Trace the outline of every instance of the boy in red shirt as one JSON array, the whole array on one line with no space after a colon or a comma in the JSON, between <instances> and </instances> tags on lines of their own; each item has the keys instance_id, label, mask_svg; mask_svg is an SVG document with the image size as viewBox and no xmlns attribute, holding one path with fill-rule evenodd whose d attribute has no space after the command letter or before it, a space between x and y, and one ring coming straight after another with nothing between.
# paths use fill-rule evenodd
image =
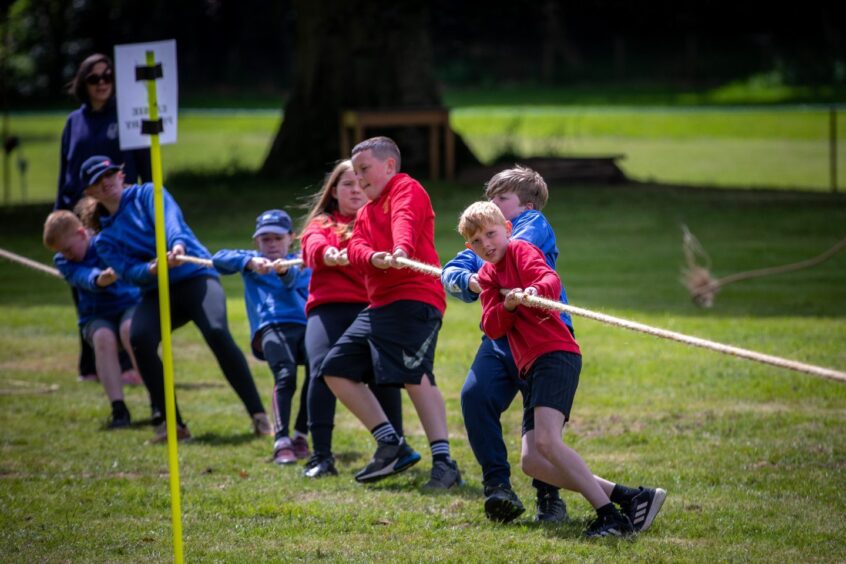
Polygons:
<instances>
[{"instance_id":1,"label":"boy in red shirt","mask_svg":"<svg viewBox=\"0 0 846 564\"><path fill-rule=\"evenodd\" d=\"M529 243L510 239L511 226L497 206L490 202L475 202L462 213L458 228L468 247L486 262L478 274L481 289L482 327L488 338L495 339L506 336L521 376L527 380L524 406L521 466L526 474L544 482L582 494L596 510L597 517L584 532L587 537L626 536L636 532L629 515L640 515L638 531L648 528L663 503L666 493L663 489L628 488L593 475L580 455L562 442L561 431L569 417L581 369L580 348L557 312L523 306L523 296L539 296L557 300L561 290L557 273L548 266L541 251ZM622 513L613 503L619 503L626 514ZM500 289L509 289L504 297Z\"/></svg>"},{"instance_id":2,"label":"boy in red shirt","mask_svg":"<svg viewBox=\"0 0 846 564\"><path fill-rule=\"evenodd\" d=\"M355 476L359 482L370 482L401 472L419 461L420 457L396 432L372 392L365 384L371 373L376 384L404 387L411 398L430 443L433 460L431 478L425 487L446 489L462 483L459 468L450 456L445 406L433 374L434 352L445 306L445 293L439 280L404 269L395 261L395 257L411 258L432 265L439 264L434 245L434 214L428 194L416 180L400 171L400 153L396 144L388 137L374 137L353 147L351 159L357 179L369 202L359 210L347 252L350 264L364 271L369 307L362 311L326 355L319 372L339 400L370 430L377 442L377 449L370 463Z\"/></svg>"}]
</instances>

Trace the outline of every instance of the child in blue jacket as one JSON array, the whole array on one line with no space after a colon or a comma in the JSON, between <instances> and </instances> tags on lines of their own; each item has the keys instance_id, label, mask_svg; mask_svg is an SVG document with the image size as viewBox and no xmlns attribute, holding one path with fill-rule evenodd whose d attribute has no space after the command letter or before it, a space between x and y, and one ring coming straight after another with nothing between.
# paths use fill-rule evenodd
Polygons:
<instances>
[{"instance_id":1,"label":"child in blue jacket","mask_svg":"<svg viewBox=\"0 0 846 564\"><path fill-rule=\"evenodd\" d=\"M158 353L161 335L157 273L159 267L169 268L169 290L171 302L171 325L175 329L191 321L197 326L216 358L226 378L241 400L250 416L254 432L259 435L271 435L270 424L245 358L229 332L226 311L226 298L217 273L213 268L179 261L181 254L210 259L209 254L185 222L179 207L167 191L163 191L167 251L166 264L159 266L156 253L153 184L124 186L124 176L120 166L112 163L107 156L91 156L83 163L80 174L86 193L97 205L86 216L90 225L101 230L96 245L97 251L122 279L141 288L141 300L134 314L130 339L141 373L155 406L164 411L164 393L163 368ZM191 435L176 407L177 439L190 439ZM167 430L164 420L158 420L153 442L167 441Z\"/></svg>"},{"instance_id":2,"label":"child in blue jacket","mask_svg":"<svg viewBox=\"0 0 846 564\"><path fill-rule=\"evenodd\" d=\"M524 393L524 386L505 337L493 340L484 335L461 392L461 405L470 444L483 472L486 516L491 520L505 522L513 520L525 510L511 486L509 465L500 421L501 415L510 405L518 392ZM512 224L512 238L532 243L542 251L549 266L554 269L559 254L553 229L541 211L548 199L548 188L540 174L528 168L517 166L494 175L486 186L485 194ZM444 266L441 279L447 293L466 302L476 302L481 291L478 285L477 273L485 262L470 249L465 249ZM533 484L537 490L537 520L550 522L566 520L566 507L555 487L534 479ZM568 313L561 313L562 320L573 334L572 322ZM566 294L562 283L560 301L567 303Z\"/></svg>"},{"instance_id":3,"label":"child in blue jacket","mask_svg":"<svg viewBox=\"0 0 846 564\"><path fill-rule=\"evenodd\" d=\"M119 279L113 269L108 267L98 255L95 246L95 240L76 215L65 209L50 213L44 224L43 239L45 246L55 252L54 263L70 286L76 290L79 298L78 309L78 322L83 338L94 348L96 369L107 396L111 402L112 412L107 427L112 429L129 427L132 419L124 400L120 361L118 356L121 344L127 350L134 365L129 339L131 320L140 296L137 288Z\"/></svg>"},{"instance_id":4,"label":"child in blue jacket","mask_svg":"<svg viewBox=\"0 0 846 564\"><path fill-rule=\"evenodd\" d=\"M224 274L241 273L244 284L245 303L251 331L251 347L255 356L267 362L274 377L273 407L275 424L274 462L278 464L291 464L310 455L307 441L308 421L306 400L310 378L305 349L306 305L311 269L299 266L279 267L273 261L299 258L295 253L289 253L292 237L292 220L284 210L268 210L258 216L253 237L257 250L222 250L213 255L213 264L218 271ZM291 405L296 389L297 364L305 366L305 376L300 396L300 404L292 438L289 431Z\"/></svg>"}]
</instances>

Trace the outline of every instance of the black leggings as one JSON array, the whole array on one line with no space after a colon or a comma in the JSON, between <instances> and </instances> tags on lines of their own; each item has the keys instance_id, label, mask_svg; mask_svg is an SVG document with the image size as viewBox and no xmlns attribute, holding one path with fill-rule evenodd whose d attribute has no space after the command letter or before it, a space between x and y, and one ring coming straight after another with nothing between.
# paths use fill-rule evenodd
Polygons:
<instances>
[{"instance_id":1,"label":"black leggings","mask_svg":"<svg viewBox=\"0 0 846 564\"><path fill-rule=\"evenodd\" d=\"M316 455L325 457L332 455L332 441L336 404L336 399L323 378L319 376L319 368L329 350L366 305L359 303L333 303L320 305L309 312L305 337L306 348L311 369L311 382L308 392L308 404L309 426L312 436L313 448ZM404 435L402 411L401 388L379 386L368 384L382 407L388 419L400 436Z\"/></svg>"},{"instance_id":2,"label":"black leggings","mask_svg":"<svg viewBox=\"0 0 846 564\"><path fill-rule=\"evenodd\" d=\"M227 323L225 294L219 280L209 277L198 277L170 284L171 326L176 329L191 321L197 326L216 358L226 378L241 400L250 415L265 411L245 358L230 334ZM159 309L159 294L156 290L144 294L133 316L130 339L142 377L149 391L153 407L165 412L163 369L158 353L161 336ZM177 422L183 423L177 407Z\"/></svg>"},{"instance_id":3,"label":"black leggings","mask_svg":"<svg viewBox=\"0 0 846 564\"><path fill-rule=\"evenodd\" d=\"M272 372L274 379L273 407L276 439L289 436L289 426L292 401L296 391L297 364L304 365L305 375L301 392L299 409L294 428L304 435L308 434L307 397L309 385L309 368L306 361L305 342L305 325L287 323L268 326L261 330L261 340L262 352Z\"/></svg>"}]
</instances>

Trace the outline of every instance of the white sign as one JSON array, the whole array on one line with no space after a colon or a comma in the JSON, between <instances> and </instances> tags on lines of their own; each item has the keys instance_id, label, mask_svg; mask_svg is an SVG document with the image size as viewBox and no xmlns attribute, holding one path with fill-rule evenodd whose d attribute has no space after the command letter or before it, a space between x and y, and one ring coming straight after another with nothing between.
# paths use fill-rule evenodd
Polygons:
<instances>
[{"instance_id":1,"label":"white sign","mask_svg":"<svg viewBox=\"0 0 846 564\"><path fill-rule=\"evenodd\" d=\"M146 67L146 51L154 51L155 64L160 64L162 69L162 77L155 80L157 88L158 117L162 120L163 130L159 135L160 144L171 144L177 141L178 82L177 75L176 40L166 41L120 45L115 46L115 66L119 137L121 150L144 148L151 147L150 136L142 133L142 121L150 119L148 97L147 80L136 81L136 67Z\"/></svg>"}]
</instances>

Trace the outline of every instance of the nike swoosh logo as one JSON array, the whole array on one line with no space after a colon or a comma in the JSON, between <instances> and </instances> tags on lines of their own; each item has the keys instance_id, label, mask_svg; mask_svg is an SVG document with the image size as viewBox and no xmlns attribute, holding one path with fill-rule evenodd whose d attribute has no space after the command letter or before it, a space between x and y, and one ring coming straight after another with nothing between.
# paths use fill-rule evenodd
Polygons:
<instances>
[{"instance_id":1,"label":"nike swoosh logo","mask_svg":"<svg viewBox=\"0 0 846 564\"><path fill-rule=\"evenodd\" d=\"M409 356L403 349L403 362L406 368L410 370L418 368L422 362L427 351L435 337L439 327L436 326L431 333L422 344L418 351L414 356Z\"/></svg>"}]
</instances>

